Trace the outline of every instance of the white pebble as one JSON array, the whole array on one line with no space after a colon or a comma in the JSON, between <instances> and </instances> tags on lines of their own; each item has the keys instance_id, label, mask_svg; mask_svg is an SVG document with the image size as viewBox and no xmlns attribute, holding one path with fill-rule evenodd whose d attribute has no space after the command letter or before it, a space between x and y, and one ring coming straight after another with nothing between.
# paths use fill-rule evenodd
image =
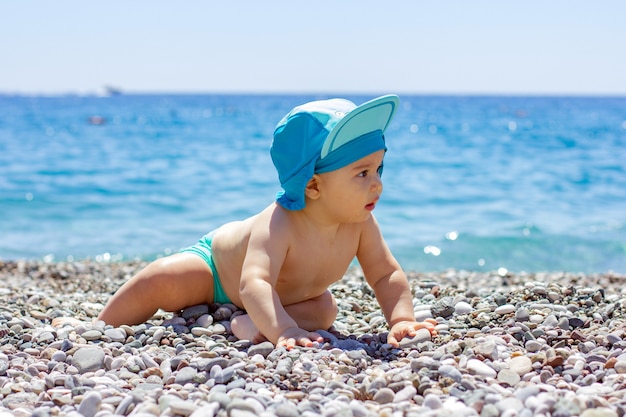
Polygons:
<instances>
[{"instance_id":1,"label":"white pebble","mask_svg":"<svg viewBox=\"0 0 626 417\"><path fill-rule=\"evenodd\" d=\"M78 408L79 413L86 417L93 417L97 413L100 408L102 401L102 397L100 393L96 391L89 391L83 398Z\"/></svg>"},{"instance_id":2,"label":"white pebble","mask_svg":"<svg viewBox=\"0 0 626 417\"><path fill-rule=\"evenodd\" d=\"M424 399L424 404L423 402L424 407L434 410L434 409L438 409L442 407L442 403L438 395L432 394L427 394Z\"/></svg>"},{"instance_id":3,"label":"white pebble","mask_svg":"<svg viewBox=\"0 0 626 417\"><path fill-rule=\"evenodd\" d=\"M471 359L467 361L467 368L471 373L482 376L493 378L495 378L497 374L495 370L483 362L477 359Z\"/></svg>"},{"instance_id":4,"label":"white pebble","mask_svg":"<svg viewBox=\"0 0 626 417\"><path fill-rule=\"evenodd\" d=\"M461 301L462 302L458 302L455 306L455 313L458 315L462 315L467 314L473 311L473 308L469 303Z\"/></svg>"},{"instance_id":5,"label":"white pebble","mask_svg":"<svg viewBox=\"0 0 626 417\"><path fill-rule=\"evenodd\" d=\"M532 370L532 362L530 358L526 356L517 356L509 359L509 369L514 372L521 376L524 375Z\"/></svg>"},{"instance_id":6,"label":"white pebble","mask_svg":"<svg viewBox=\"0 0 626 417\"><path fill-rule=\"evenodd\" d=\"M504 305L497 307L494 312L499 315L504 315L509 314L515 312L515 306L511 304L504 304Z\"/></svg>"}]
</instances>

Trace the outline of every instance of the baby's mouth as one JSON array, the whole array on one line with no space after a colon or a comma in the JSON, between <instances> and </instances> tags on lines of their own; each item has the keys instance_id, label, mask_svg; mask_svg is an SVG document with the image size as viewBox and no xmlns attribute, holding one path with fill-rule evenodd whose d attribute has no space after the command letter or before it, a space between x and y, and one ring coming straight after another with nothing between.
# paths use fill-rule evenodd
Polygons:
<instances>
[{"instance_id":1,"label":"baby's mouth","mask_svg":"<svg viewBox=\"0 0 626 417\"><path fill-rule=\"evenodd\" d=\"M375 209L376 204L377 200L373 202L366 205L365 207L366 209L371 211Z\"/></svg>"}]
</instances>

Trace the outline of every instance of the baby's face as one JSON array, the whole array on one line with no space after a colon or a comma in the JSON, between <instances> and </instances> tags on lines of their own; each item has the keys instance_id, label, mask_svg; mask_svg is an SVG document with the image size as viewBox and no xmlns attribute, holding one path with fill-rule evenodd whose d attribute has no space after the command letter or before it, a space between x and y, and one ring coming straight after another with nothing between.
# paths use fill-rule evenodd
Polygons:
<instances>
[{"instance_id":1,"label":"baby's face","mask_svg":"<svg viewBox=\"0 0 626 417\"><path fill-rule=\"evenodd\" d=\"M332 212L337 214L343 222L358 222L367 220L374 209L383 189L380 174L382 170L384 150L380 150L337 170L320 174L321 187L320 200L324 202Z\"/></svg>"}]
</instances>

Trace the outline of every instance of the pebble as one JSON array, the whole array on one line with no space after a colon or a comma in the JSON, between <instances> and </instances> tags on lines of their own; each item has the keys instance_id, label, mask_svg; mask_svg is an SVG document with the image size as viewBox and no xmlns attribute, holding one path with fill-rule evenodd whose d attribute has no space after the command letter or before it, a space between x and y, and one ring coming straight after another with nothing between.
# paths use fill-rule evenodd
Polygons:
<instances>
[{"instance_id":1,"label":"pebble","mask_svg":"<svg viewBox=\"0 0 626 417\"><path fill-rule=\"evenodd\" d=\"M418 329L413 337L406 337L402 339L399 343L401 348L408 348L419 345L421 343L431 340L431 335L429 329Z\"/></svg>"},{"instance_id":2,"label":"pebble","mask_svg":"<svg viewBox=\"0 0 626 417\"><path fill-rule=\"evenodd\" d=\"M76 367L80 373L82 373L99 370L103 367L105 355L104 351L102 349L95 347L84 347L77 350L73 356L73 362Z\"/></svg>"},{"instance_id":3,"label":"pebble","mask_svg":"<svg viewBox=\"0 0 626 417\"><path fill-rule=\"evenodd\" d=\"M57 263L0 261L0 377L0 415L37 416L66 415L91 417L111 415L248 416L308 417L373 416L477 416L509 417L552 416L613 417L625 415L623 376L626 372L626 299L618 284L625 278L612 274L506 273L506 285L500 285L504 277L486 272L450 271L438 273L407 273L416 298L412 301L416 319L436 318L437 337L422 328L414 337L402 339L398 349L386 344L387 326L372 292L357 269L352 269L330 289L338 302L339 313L333 329L322 332L326 342L314 347L286 350L266 341L258 344L236 340L230 332L230 319L240 313L233 304L192 306L177 314L159 312L142 325L114 327L92 321L110 296L125 281L146 264L141 262L103 263L88 261ZM80 325L55 328L49 321L69 312L85 320Z\"/></svg>"},{"instance_id":4,"label":"pebble","mask_svg":"<svg viewBox=\"0 0 626 417\"><path fill-rule=\"evenodd\" d=\"M613 366L613 367L618 374L622 374L626 373L626 360L618 360Z\"/></svg>"},{"instance_id":5,"label":"pebble","mask_svg":"<svg viewBox=\"0 0 626 417\"><path fill-rule=\"evenodd\" d=\"M520 380L520 375L516 371L507 369L503 369L497 373L497 380L502 383L512 387L516 385Z\"/></svg>"},{"instance_id":6,"label":"pebble","mask_svg":"<svg viewBox=\"0 0 626 417\"><path fill-rule=\"evenodd\" d=\"M455 367L450 365L443 365L438 368L439 375L440 373L440 375L445 378L449 378L455 382L460 383L462 380L463 376L461 372Z\"/></svg>"},{"instance_id":7,"label":"pebble","mask_svg":"<svg viewBox=\"0 0 626 417\"><path fill-rule=\"evenodd\" d=\"M202 316L209 313L209 306L205 304L197 305L188 307L183 310L181 316L186 320L197 319Z\"/></svg>"},{"instance_id":8,"label":"pebble","mask_svg":"<svg viewBox=\"0 0 626 417\"><path fill-rule=\"evenodd\" d=\"M410 401L414 398L417 393L417 389L413 386L411 385L407 385L402 389L396 392L395 393L393 401L396 402Z\"/></svg>"},{"instance_id":9,"label":"pebble","mask_svg":"<svg viewBox=\"0 0 626 417\"><path fill-rule=\"evenodd\" d=\"M525 347L528 352L537 352L541 349L543 345L539 342L536 340L529 340L525 343Z\"/></svg>"},{"instance_id":10,"label":"pebble","mask_svg":"<svg viewBox=\"0 0 626 417\"><path fill-rule=\"evenodd\" d=\"M99 410L101 406L102 402L102 397L100 393L96 391L91 391L83 397L78 408L78 412L85 417L93 417Z\"/></svg>"},{"instance_id":11,"label":"pebble","mask_svg":"<svg viewBox=\"0 0 626 417\"><path fill-rule=\"evenodd\" d=\"M380 404L385 404L390 403L394 401L395 394L394 393L391 389L385 387L378 390L375 394L372 400Z\"/></svg>"},{"instance_id":12,"label":"pebble","mask_svg":"<svg viewBox=\"0 0 626 417\"><path fill-rule=\"evenodd\" d=\"M93 341L98 340L102 337L102 333L98 330L88 330L81 334L81 335L85 340L89 341Z\"/></svg>"},{"instance_id":13,"label":"pebble","mask_svg":"<svg viewBox=\"0 0 626 417\"><path fill-rule=\"evenodd\" d=\"M175 415L179 415L186 416L192 415L199 407L192 403L192 402L177 399L170 401L168 409Z\"/></svg>"},{"instance_id":14,"label":"pebble","mask_svg":"<svg viewBox=\"0 0 626 417\"><path fill-rule=\"evenodd\" d=\"M495 370L488 365L479 360L475 359L471 359L467 361L467 369L472 373L476 375L482 376L484 377L495 378L497 374Z\"/></svg>"},{"instance_id":15,"label":"pebble","mask_svg":"<svg viewBox=\"0 0 626 417\"><path fill-rule=\"evenodd\" d=\"M190 367L184 367L176 373L174 382L177 384L184 385L188 383L192 383L197 375L197 369Z\"/></svg>"},{"instance_id":16,"label":"pebble","mask_svg":"<svg viewBox=\"0 0 626 417\"><path fill-rule=\"evenodd\" d=\"M439 300L433 305L431 309L432 317L440 317L444 318L449 317L455 312L455 307L452 302L452 299L448 297L449 298L443 298Z\"/></svg>"},{"instance_id":17,"label":"pebble","mask_svg":"<svg viewBox=\"0 0 626 417\"><path fill-rule=\"evenodd\" d=\"M454 306L455 310L455 314L459 315L463 315L471 313L474 309L473 308L469 303L462 301L460 302L459 302Z\"/></svg>"},{"instance_id":18,"label":"pebble","mask_svg":"<svg viewBox=\"0 0 626 417\"><path fill-rule=\"evenodd\" d=\"M123 342L125 341L127 336L125 331L123 329L119 328L114 328L110 329L106 329L104 333L106 337L107 337L113 342Z\"/></svg>"},{"instance_id":19,"label":"pebble","mask_svg":"<svg viewBox=\"0 0 626 417\"><path fill-rule=\"evenodd\" d=\"M486 358L490 359L494 359L497 355L497 351L496 342L492 340L486 340L476 344L474 348L474 352Z\"/></svg>"},{"instance_id":20,"label":"pebble","mask_svg":"<svg viewBox=\"0 0 626 417\"><path fill-rule=\"evenodd\" d=\"M587 409L583 411L580 415L580 417L618 417L618 413L617 412L613 410L608 408L601 407L599 408L591 409Z\"/></svg>"},{"instance_id":21,"label":"pebble","mask_svg":"<svg viewBox=\"0 0 626 417\"><path fill-rule=\"evenodd\" d=\"M515 312L515 306L510 304L506 304L500 306L495 309L494 313L498 315L506 315Z\"/></svg>"},{"instance_id":22,"label":"pebble","mask_svg":"<svg viewBox=\"0 0 626 417\"><path fill-rule=\"evenodd\" d=\"M521 322L525 322L529 320L530 316L529 310L527 308L523 307L522 307L515 312L515 317L517 321Z\"/></svg>"},{"instance_id":23,"label":"pebble","mask_svg":"<svg viewBox=\"0 0 626 417\"><path fill-rule=\"evenodd\" d=\"M526 374L532 370L532 362L530 358L526 356L516 356L511 358L509 362L509 369L519 375L522 376Z\"/></svg>"}]
</instances>

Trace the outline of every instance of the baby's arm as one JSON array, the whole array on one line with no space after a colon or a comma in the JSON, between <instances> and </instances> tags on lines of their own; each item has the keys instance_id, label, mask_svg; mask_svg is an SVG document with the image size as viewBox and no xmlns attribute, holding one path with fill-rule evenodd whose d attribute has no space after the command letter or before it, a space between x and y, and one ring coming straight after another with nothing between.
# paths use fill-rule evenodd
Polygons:
<instances>
[{"instance_id":1,"label":"baby's arm","mask_svg":"<svg viewBox=\"0 0 626 417\"><path fill-rule=\"evenodd\" d=\"M390 275L384 276L375 283L373 287L378 301L390 327L390 331L388 337L388 343L395 347L399 347L399 341L405 337L413 337L418 329L425 328L429 330L433 336L436 334L435 325L434 321L428 320L421 322L415 321L412 300L412 295L405 274L401 269L397 269Z\"/></svg>"},{"instance_id":2,"label":"baby's arm","mask_svg":"<svg viewBox=\"0 0 626 417\"><path fill-rule=\"evenodd\" d=\"M416 322L413 309L412 296L406 275L390 251L373 216L362 233L359 250L357 255L365 276L375 293L376 297L390 328L388 343L397 347L401 339L406 336L415 336L415 331L421 328L427 328L434 336L436 332L433 322L429 321L421 322Z\"/></svg>"},{"instance_id":3,"label":"baby's arm","mask_svg":"<svg viewBox=\"0 0 626 417\"><path fill-rule=\"evenodd\" d=\"M272 285L263 277L262 273L258 274L243 272L240 290L240 296L248 315L256 327L263 336L278 346L293 347L297 345L306 346L311 346L313 342L324 340L316 333L307 331L298 327L297 323L286 311ZM244 280L243 275L249 275Z\"/></svg>"},{"instance_id":4,"label":"baby's arm","mask_svg":"<svg viewBox=\"0 0 626 417\"><path fill-rule=\"evenodd\" d=\"M322 341L321 336L316 333L307 331L299 327L296 321L288 314L275 290L276 281L287 252L288 242L283 233L277 233L273 236L281 236L270 241L263 232L251 236L243 266L240 284L240 298L248 315L261 334L270 341L278 346L293 347L297 345L306 346L311 346L314 341Z\"/></svg>"},{"instance_id":5,"label":"baby's arm","mask_svg":"<svg viewBox=\"0 0 626 417\"><path fill-rule=\"evenodd\" d=\"M374 275L374 277L379 276L380 278L376 280L372 280L372 285L378 301L390 327L390 331L388 337L388 343L396 347L399 346L399 341L406 336L411 337L415 335L416 330L423 328L428 329L432 334L436 334L433 322L428 321L422 322L416 322L413 309L412 296L406 276L399 266L389 274L379 275Z\"/></svg>"}]
</instances>

